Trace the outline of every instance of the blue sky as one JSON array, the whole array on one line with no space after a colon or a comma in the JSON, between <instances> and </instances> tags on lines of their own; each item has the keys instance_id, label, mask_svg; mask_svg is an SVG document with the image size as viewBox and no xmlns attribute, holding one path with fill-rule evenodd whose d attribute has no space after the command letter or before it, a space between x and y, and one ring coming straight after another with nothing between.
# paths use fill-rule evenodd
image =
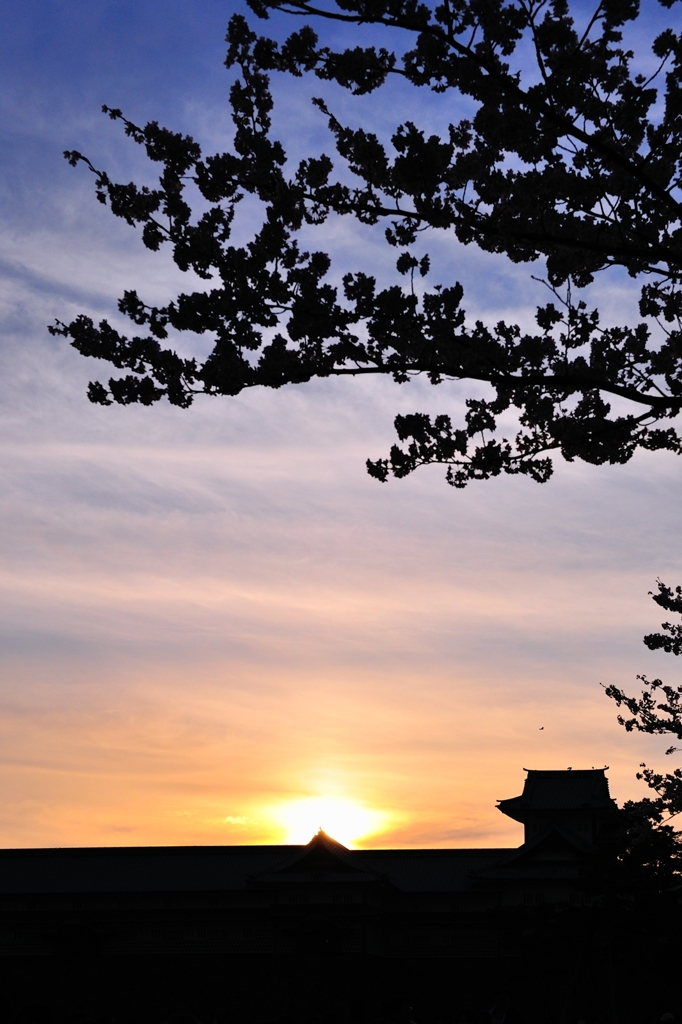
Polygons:
<instances>
[{"instance_id":1,"label":"blue sky","mask_svg":"<svg viewBox=\"0 0 682 1024\"><path fill-rule=\"evenodd\" d=\"M645 650L640 637L660 622L647 594L657 577L682 581L679 543L680 465L671 455L639 455L628 467L559 466L550 485L507 478L455 493L437 468L382 486L365 475L364 460L388 450L396 411L461 409L465 386L330 381L196 404L191 410L92 407L84 387L98 371L46 331L47 323L76 314L112 315L124 287L160 299L187 285L165 254L149 254L132 231L96 203L86 170L68 168L61 150L77 147L121 179L149 175L139 150L99 110L102 103L123 107L136 121L153 117L218 149L230 133L223 36L233 4L85 2L2 4L0 199L0 462L0 605L0 846L176 842L251 842L283 838L275 810L309 798L347 800L382 814L380 831L367 842L457 846L519 841L518 827L494 811L494 800L519 793L524 768L609 765L614 794L621 799L641 791L633 775L645 756L663 764L662 744L623 734L599 683L631 685L638 671L677 680L675 660ZM309 96L322 93L342 112L387 132L398 104L402 115L440 125L451 114L408 89L354 102L325 83L278 82L277 130L297 150L331 148ZM466 307L479 316L529 319L541 292L526 269L437 238L430 242L435 280L463 280ZM377 235L338 221L326 228L324 240L340 263L392 272ZM608 319L632 315L637 297L628 281L615 276L601 283L598 297Z\"/></svg>"}]
</instances>

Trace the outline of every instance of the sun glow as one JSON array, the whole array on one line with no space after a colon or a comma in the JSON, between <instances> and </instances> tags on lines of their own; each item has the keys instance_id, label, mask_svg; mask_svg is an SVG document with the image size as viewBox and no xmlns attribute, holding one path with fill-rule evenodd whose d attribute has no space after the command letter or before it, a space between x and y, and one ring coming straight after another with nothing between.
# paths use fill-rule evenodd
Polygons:
<instances>
[{"instance_id":1,"label":"sun glow","mask_svg":"<svg viewBox=\"0 0 682 1024\"><path fill-rule=\"evenodd\" d=\"M285 829L285 842L291 844L307 844L321 827L332 838L346 846L352 846L363 839L382 831L388 817L385 812L376 811L343 798L325 797L310 797L292 801L275 809L274 816Z\"/></svg>"}]
</instances>

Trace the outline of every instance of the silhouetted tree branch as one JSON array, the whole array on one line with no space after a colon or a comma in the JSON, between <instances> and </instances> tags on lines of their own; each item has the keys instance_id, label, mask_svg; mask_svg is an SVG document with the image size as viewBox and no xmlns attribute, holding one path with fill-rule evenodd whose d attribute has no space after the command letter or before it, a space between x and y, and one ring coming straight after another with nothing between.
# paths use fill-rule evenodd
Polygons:
<instances>
[{"instance_id":1,"label":"silhouetted tree branch","mask_svg":"<svg viewBox=\"0 0 682 1024\"><path fill-rule=\"evenodd\" d=\"M628 802L624 805L625 837L619 860L635 875L644 875L656 880L679 881L682 874L682 831L676 829L671 822L682 810L682 769L678 767L671 772L657 772L642 763L636 778L644 780L655 793L653 798ZM629 713L630 717L619 714L618 721L628 732L637 731L655 735L668 735L682 741L682 686L675 687L666 685L659 679L649 680L645 675L637 675L644 687L639 696L631 697L614 685L605 688L606 694ZM664 632L644 636L644 643L652 650L660 649L678 656L682 650L682 624L665 622L661 625ZM658 592L650 594L654 601L667 611L682 615L682 589L678 586L674 591L658 579ZM670 756L681 749L672 744L665 752Z\"/></svg>"},{"instance_id":2,"label":"silhouetted tree branch","mask_svg":"<svg viewBox=\"0 0 682 1024\"><path fill-rule=\"evenodd\" d=\"M91 401L152 404L162 398L187 408L197 394L234 395L251 386L277 387L321 377L379 374L403 383L420 374L435 384L462 379L489 384L493 397L469 397L463 421L420 413L395 418L399 442L386 458L367 462L369 473L382 481L433 462L447 465L447 481L455 487L508 472L545 482L552 473L552 453L597 464L627 462L638 448L680 451L681 438L670 423L682 409L682 103L682 35L667 27L652 43L657 65L648 77L633 70L634 54L622 42L622 26L646 17L635 0L601 0L589 17L563 0L338 0L319 7L304 0L249 0L253 13L265 20L272 9L319 23L338 21L357 27L358 45L337 53L306 23L282 44L254 32L240 14L230 18L226 66L240 71L230 95L235 132L232 149L206 157L194 139L150 123L140 128L116 109L103 108L161 169L157 188L116 183L78 151L65 153L72 165L82 162L94 173L97 199L141 232L149 250L170 244L176 265L207 281L206 289L183 293L165 306L148 305L135 291L125 292L118 309L144 332L133 337L84 316L52 326L84 355L108 361L125 375L90 384ZM313 100L327 122L341 172L323 152L289 168L283 143L272 137L271 73L315 76L360 95L385 87L395 75L448 101L451 94L467 97L475 112L438 137L409 122L395 125L389 146L363 127L343 125L323 99ZM554 300L537 309L535 330L504 322L492 327L467 319L457 281L416 289L415 278L430 273L430 259L413 251L429 229L522 263L543 258ZM396 281L386 288L354 265L344 266L341 290L329 283L330 255L300 248L300 229L324 226L331 214L353 218L362 225L383 225L387 246L396 250ZM639 324L603 327L598 312L570 295L609 267L621 267L641 283ZM236 206L247 195L260 201L264 219L247 245L234 245L231 238ZM213 347L204 361L179 355L175 348L184 331L208 336ZM512 438L499 437L498 417L513 410L520 426ZM366 25L386 37L386 47L363 46ZM199 191L201 211L194 214L187 186Z\"/></svg>"}]
</instances>

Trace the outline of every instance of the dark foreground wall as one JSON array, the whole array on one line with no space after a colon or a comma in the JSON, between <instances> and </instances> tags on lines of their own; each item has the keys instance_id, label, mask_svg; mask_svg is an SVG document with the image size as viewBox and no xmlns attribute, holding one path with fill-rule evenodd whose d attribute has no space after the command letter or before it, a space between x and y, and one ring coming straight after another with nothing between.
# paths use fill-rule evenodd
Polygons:
<instances>
[{"instance_id":1,"label":"dark foreground wall","mask_svg":"<svg viewBox=\"0 0 682 1024\"><path fill-rule=\"evenodd\" d=\"M486 1011L500 998L510 1001L509 1024L524 1020L529 1024L652 1024L671 1011L679 1022L682 1009L680 978L680 908L673 899L652 907L629 905L579 911L530 911L498 921L501 928L520 933L523 940L515 956L385 958L308 950L285 956L231 954L104 955L83 950L43 955L0 958L0 1019L19 1024L50 1024L116 1021L120 1024L160 1024L176 1014L189 1014L204 1024L402 1024L411 1019L420 1024L476 1024L491 1019Z\"/></svg>"}]
</instances>

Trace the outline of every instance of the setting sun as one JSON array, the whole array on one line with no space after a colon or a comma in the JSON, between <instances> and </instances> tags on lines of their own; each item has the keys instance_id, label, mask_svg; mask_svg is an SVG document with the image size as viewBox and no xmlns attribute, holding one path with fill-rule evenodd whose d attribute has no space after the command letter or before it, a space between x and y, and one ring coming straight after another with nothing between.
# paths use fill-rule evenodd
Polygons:
<instances>
[{"instance_id":1,"label":"setting sun","mask_svg":"<svg viewBox=\"0 0 682 1024\"><path fill-rule=\"evenodd\" d=\"M346 846L350 846L366 837L382 830L388 816L385 812L376 811L342 798L322 797L310 797L292 801L274 810L274 817L285 828L285 843L299 844L308 843L321 827L331 837Z\"/></svg>"}]
</instances>

